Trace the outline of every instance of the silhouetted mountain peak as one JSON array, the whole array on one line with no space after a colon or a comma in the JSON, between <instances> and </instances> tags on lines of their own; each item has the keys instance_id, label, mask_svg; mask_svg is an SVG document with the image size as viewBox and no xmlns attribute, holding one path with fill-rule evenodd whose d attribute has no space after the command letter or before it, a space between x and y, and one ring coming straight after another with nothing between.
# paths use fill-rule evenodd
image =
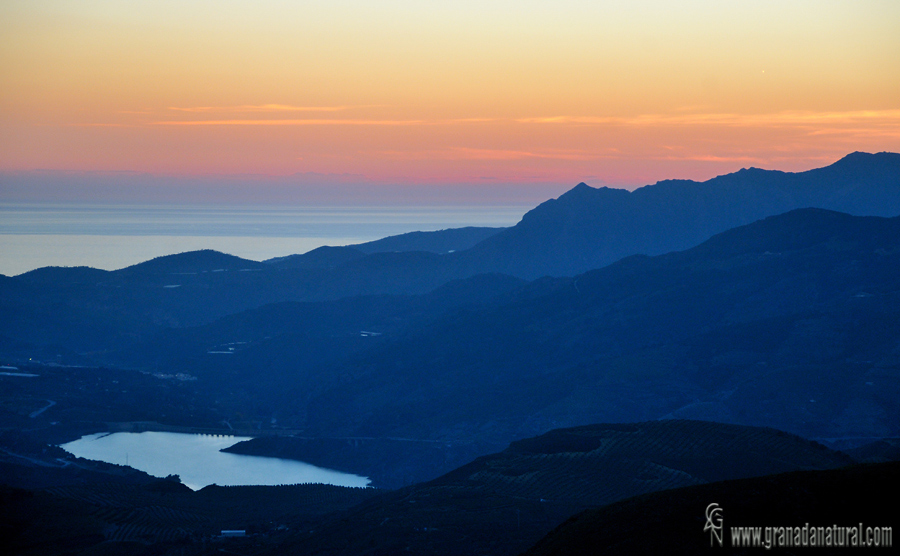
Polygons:
<instances>
[{"instance_id":1,"label":"silhouetted mountain peak","mask_svg":"<svg viewBox=\"0 0 900 556\"><path fill-rule=\"evenodd\" d=\"M631 194L628 190L605 187L594 188L582 182L577 185L557 198L546 201L525 214L522 219L522 224L556 220L560 218L571 219L574 213L578 219L589 212L626 201ZM507 230L515 233L516 226Z\"/></svg>"},{"instance_id":2,"label":"silhouetted mountain peak","mask_svg":"<svg viewBox=\"0 0 900 556\"><path fill-rule=\"evenodd\" d=\"M831 165L816 171L830 170L845 175L852 175L857 179L869 178L873 176L893 177L894 182L900 182L900 154L888 152L871 153L853 152Z\"/></svg>"},{"instance_id":3,"label":"silhouetted mountain peak","mask_svg":"<svg viewBox=\"0 0 900 556\"><path fill-rule=\"evenodd\" d=\"M623 189L595 188L581 183L557 198L545 202L526 214L518 225L487 239L470 250L469 257L482 259L479 271L500 272L531 279L546 275L559 276L572 275L604 266L624 257L637 254L655 255L689 248L723 231L773 215L805 207L817 207L858 215L895 216L900 213L900 155L893 153L852 153L831 166L795 173L749 167L702 182L687 180L665 180L629 192Z\"/></svg>"},{"instance_id":4,"label":"silhouetted mountain peak","mask_svg":"<svg viewBox=\"0 0 900 556\"><path fill-rule=\"evenodd\" d=\"M84 266L70 267L61 267L54 266L40 268L18 275L17 277L31 282L58 283L92 282L104 279L108 273L107 271Z\"/></svg>"},{"instance_id":5,"label":"silhouetted mountain peak","mask_svg":"<svg viewBox=\"0 0 900 556\"><path fill-rule=\"evenodd\" d=\"M875 154L859 151L855 151L850 153L839 160L836 164L840 163L855 162L866 161L881 154L892 154L884 152Z\"/></svg>"},{"instance_id":6,"label":"silhouetted mountain peak","mask_svg":"<svg viewBox=\"0 0 900 556\"><path fill-rule=\"evenodd\" d=\"M900 156L896 153L883 152L875 153L869 153L860 151L856 151L846 155L833 164L865 163L880 158L884 159L889 158L891 154L896 158L900 158Z\"/></svg>"},{"instance_id":7,"label":"silhouetted mountain peak","mask_svg":"<svg viewBox=\"0 0 900 556\"><path fill-rule=\"evenodd\" d=\"M592 187L583 182L577 185L556 199L558 201L576 201L588 199L597 199L602 198L608 195L614 195L618 196L624 194L626 195L630 193L628 190L612 188L604 186L598 188Z\"/></svg>"},{"instance_id":8,"label":"silhouetted mountain peak","mask_svg":"<svg viewBox=\"0 0 900 556\"><path fill-rule=\"evenodd\" d=\"M145 273L161 273L196 272L253 268L262 268L262 263L246 259L212 250L206 249L158 257L117 271L124 274Z\"/></svg>"}]
</instances>

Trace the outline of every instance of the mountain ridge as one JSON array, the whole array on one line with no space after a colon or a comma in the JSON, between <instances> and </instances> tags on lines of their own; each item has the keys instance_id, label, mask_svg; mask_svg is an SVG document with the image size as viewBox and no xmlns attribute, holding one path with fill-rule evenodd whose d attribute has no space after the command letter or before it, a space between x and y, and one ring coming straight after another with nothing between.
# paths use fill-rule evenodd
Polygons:
<instances>
[{"instance_id":1,"label":"mountain ridge","mask_svg":"<svg viewBox=\"0 0 900 556\"><path fill-rule=\"evenodd\" d=\"M301 255L290 255L266 261L269 268L332 270L346 264L367 264L364 257L394 252L443 254L440 264L426 271L433 279L417 282L430 284L485 273L501 273L530 280L543 276L572 276L635 254L655 255L689 248L722 231L797 208L821 208L855 215L892 216L900 215L900 154L854 152L827 166L798 173L748 168L702 181L676 179L664 180L631 191L606 187L594 188L582 182L553 200L547 200L524 214L519 223L508 228L454 228L432 232L412 232L346 247L323 247ZM171 266L181 272L218 269L259 268L260 262L215 257L207 250L176 256L161 257L117 271L132 274ZM421 291L387 289L380 293L425 293ZM401 266L409 264L404 258L391 259Z\"/></svg>"},{"instance_id":2,"label":"mountain ridge","mask_svg":"<svg viewBox=\"0 0 900 556\"><path fill-rule=\"evenodd\" d=\"M315 554L410 553L443 555L466 554L519 554L576 512L654 491L796 470L828 470L852 464L853 460L841 453L777 430L694 421L654 421L638 423L589 425L568 429L557 429L538 437L521 440L503 451L484 456L434 479L375 497L320 524L315 531L297 534L282 542L279 553L293 553L302 548ZM348 522L353 524L354 535L346 536Z\"/></svg>"},{"instance_id":3,"label":"mountain ridge","mask_svg":"<svg viewBox=\"0 0 900 556\"><path fill-rule=\"evenodd\" d=\"M569 276L600 267L632 254L655 255L691 247L719 232L797 208L825 208L855 215L894 216L900 214L900 154L883 152L874 154L856 152L826 167L794 173L773 170L745 169L701 182L690 180L665 180L630 191L605 187L593 188L582 182L556 199L545 201L524 215L520 223L482 241L460 256L466 263L478 266L492 260L492 270L530 279L544 275Z\"/></svg>"},{"instance_id":4,"label":"mountain ridge","mask_svg":"<svg viewBox=\"0 0 900 556\"><path fill-rule=\"evenodd\" d=\"M895 369L894 357L900 262L900 218L857 217L816 209L801 209L726 232L690 250L651 257L635 256L573 278L544 279L526 284L509 301L443 317L426 330L395 339L345 361L340 369L354 381L311 401L309 416L323 434L411 436L422 438L452 438L458 435L531 435L555 426L615 420L633 421L669 415L775 427L807 436L890 435L896 432L888 416L896 414L897 405L867 385L873 383L893 392ZM802 422L801 415L813 410L823 418ZM358 408L367 419L358 421L346 407ZM830 376L819 387L813 376ZM508 393L494 401L491 391ZM724 250L721 242L741 244ZM831 392L829 384L843 385Z\"/></svg>"}]
</instances>

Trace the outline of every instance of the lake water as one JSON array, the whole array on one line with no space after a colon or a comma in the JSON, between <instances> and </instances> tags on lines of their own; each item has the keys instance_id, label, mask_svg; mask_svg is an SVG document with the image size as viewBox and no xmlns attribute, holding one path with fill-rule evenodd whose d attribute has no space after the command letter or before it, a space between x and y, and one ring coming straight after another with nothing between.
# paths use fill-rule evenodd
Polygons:
<instances>
[{"instance_id":1,"label":"lake water","mask_svg":"<svg viewBox=\"0 0 900 556\"><path fill-rule=\"evenodd\" d=\"M77 440L60 446L77 457L129 466L160 478L176 473L185 485L196 490L214 483L221 486L238 485L267 485L317 483L364 488L370 482L367 478L318 467L300 461L226 453L218 451L249 438L220 435L204 435L161 432L122 433L100 433L85 436Z\"/></svg>"},{"instance_id":2,"label":"lake water","mask_svg":"<svg viewBox=\"0 0 900 556\"><path fill-rule=\"evenodd\" d=\"M14 275L44 266L90 266L107 270L115 270L159 256L201 249L212 249L257 261L305 252L324 245L348 245L413 231L428 231L467 226L501 227L515 225L530 206L458 206L350 207L110 205L0 203L0 274Z\"/></svg>"}]
</instances>

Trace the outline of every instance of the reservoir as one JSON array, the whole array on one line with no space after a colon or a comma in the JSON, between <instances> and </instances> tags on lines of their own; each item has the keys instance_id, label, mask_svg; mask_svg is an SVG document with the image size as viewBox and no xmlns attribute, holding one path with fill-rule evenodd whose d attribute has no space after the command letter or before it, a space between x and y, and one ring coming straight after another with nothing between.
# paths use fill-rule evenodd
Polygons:
<instances>
[{"instance_id":1,"label":"reservoir","mask_svg":"<svg viewBox=\"0 0 900 556\"><path fill-rule=\"evenodd\" d=\"M161 478L176 473L185 485L196 491L213 483L221 486L244 485L267 485L317 483L364 488L370 482L367 478L314 466L300 461L226 453L218 451L250 438L245 437L157 432L127 433L120 432L112 434L101 433L84 436L78 440L61 445L63 449L78 457L132 467Z\"/></svg>"}]
</instances>

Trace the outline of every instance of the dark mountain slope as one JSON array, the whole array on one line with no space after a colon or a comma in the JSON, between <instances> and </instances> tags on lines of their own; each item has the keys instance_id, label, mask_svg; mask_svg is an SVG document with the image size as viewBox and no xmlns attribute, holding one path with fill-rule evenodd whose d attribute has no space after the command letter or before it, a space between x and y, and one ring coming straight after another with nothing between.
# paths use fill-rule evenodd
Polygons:
<instances>
[{"instance_id":1,"label":"dark mountain slope","mask_svg":"<svg viewBox=\"0 0 900 556\"><path fill-rule=\"evenodd\" d=\"M158 257L114 272L123 275L158 274L170 274L200 272L212 272L226 270L259 269L263 267L261 263L226 254L211 250L202 250Z\"/></svg>"},{"instance_id":2,"label":"dark mountain slope","mask_svg":"<svg viewBox=\"0 0 900 556\"><path fill-rule=\"evenodd\" d=\"M364 243L341 247L321 247L301 255L293 255L271 259L264 262L280 268L332 268L344 263L375 253L423 252L441 254L468 249L483 240L505 229L506 228L474 227L463 227L427 232L417 231L388 237Z\"/></svg>"},{"instance_id":3,"label":"dark mountain slope","mask_svg":"<svg viewBox=\"0 0 900 556\"><path fill-rule=\"evenodd\" d=\"M302 254L276 258L263 262L277 268L323 269L331 269L354 260L362 258L365 254L361 251L352 247L338 247L324 246Z\"/></svg>"},{"instance_id":4,"label":"dark mountain slope","mask_svg":"<svg viewBox=\"0 0 900 556\"><path fill-rule=\"evenodd\" d=\"M719 551L730 554L755 554L765 550L765 544L756 546L739 545L731 537L731 526L762 527L760 540L765 543L765 527L808 528L817 527L855 527L861 523L866 527L896 527L896 518L884 510L892 505L897 495L896 478L900 470L900 463L884 463L821 471L799 471L772 476L720 482L653 493L578 514L561 525L524 554L531 556L586 554L696 554ZM710 532L704 531L706 506L714 502L722 508L723 546L711 545ZM771 550L787 553L813 552L824 554L844 554L865 544L827 547L820 544L812 549L771 544ZM885 537L880 534L881 546L866 547L879 552L890 551ZM777 532L769 536L773 544L777 539Z\"/></svg>"},{"instance_id":5,"label":"dark mountain slope","mask_svg":"<svg viewBox=\"0 0 900 556\"><path fill-rule=\"evenodd\" d=\"M91 283L108 278L108 271L86 267L44 267L16 276L26 281L32 283L41 283L55 285L63 283Z\"/></svg>"},{"instance_id":6,"label":"dark mountain slope","mask_svg":"<svg viewBox=\"0 0 900 556\"><path fill-rule=\"evenodd\" d=\"M527 282L503 275L481 275L462 280L452 281L427 294L415 296L390 296L386 295L358 296L323 302L287 302L271 304L224 317L212 323L198 327L165 330L153 339L135 345L109 356L110 361L128 361L131 366L154 367L160 360L158 354L167 354L165 366L172 369L187 369L197 364L195 359L210 350L227 345L239 356L246 350L255 351L254 357L264 357L267 350L257 344L284 336L303 337L317 341L333 338L359 338L361 334L368 336L370 344L375 338L395 336L415 323L420 327L448 312L466 307L476 307L509 298ZM238 363L253 367L252 357ZM338 357L342 355L340 350L332 355Z\"/></svg>"},{"instance_id":7,"label":"dark mountain slope","mask_svg":"<svg viewBox=\"0 0 900 556\"><path fill-rule=\"evenodd\" d=\"M0 307L8 307L0 324L0 336L8 337L10 343L32 344L40 349L59 345L57 353L78 352L103 352L124 347L148 337L166 327L190 327L212 322L221 317L268 304L286 301L317 301L364 295L393 294L423 294L459 277L448 272L439 255L424 252L379 253L332 264L325 257L316 261L303 256L293 264L289 260L280 266L254 262L214 252L194 252L157 259L118 271L109 272L62 268L37 270L17 277L0 279Z\"/></svg>"},{"instance_id":8,"label":"dark mountain slope","mask_svg":"<svg viewBox=\"0 0 900 556\"><path fill-rule=\"evenodd\" d=\"M378 490L311 484L271 487L258 486L222 487L212 485L194 493L178 482L153 478L148 484L109 484L102 481L37 490L28 490L0 485L0 516L3 520L4 542L8 553L25 555L114 554L142 555L183 554L258 553L260 543L276 546L289 527L307 529L316 525L323 515L353 506L378 494ZM222 530L238 527L250 535L243 539L215 540Z\"/></svg>"},{"instance_id":9,"label":"dark mountain slope","mask_svg":"<svg viewBox=\"0 0 900 556\"><path fill-rule=\"evenodd\" d=\"M463 227L427 232L417 231L388 237L364 243L340 247L324 246L305 253L275 258L263 262L277 268L330 269L374 253L423 252L441 254L468 249L483 240L505 229L506 228L474 227Z\"/></svg>"},{"instance_id":10,"label":"dark mountain slope","mask_svg":"<svg viewBox=\"0 0 900 556\"><path fill-rule=\"evenodd\" d=\"M373 241L352 246L353 248L368 254L380 252L423 251L435 253L445 253L465 250L490 237L504 230L506 228L476 227L462 227L429 232L414 232L392 236Z\"/></svg>"},{"instance_id":11,"label":"dark mountain slope","mask_svg":"<svg viewBox=\"0 0 900 556\"><path fill-rule=\"evenodd\" d=\"M309 534L298 535L294 542L284 542L277 553L303 550L319 554L517 554L575 512L648 492L724 479L748 477L797 469L830 469L853 463L847 456L780 431L692 421L659 421L624 425L596 425L553 431L542 436L513 443L506 451L484 457L436 479L372 499Z\"/></svg>"},{"instance_id":12,"label":"dark mountain slope","mask_svg":"<svg viewBox=\"0 0 900 556\"><path fill-rule=\"evenodd\" d=\"M881 463L891 461L900 462L900 438L885 438L878 441L867 444L854 449L845 451L858 462L871 463Z\"/></svg>"},{"instance_id":13,"label":"dark mountain slope","mask_svg":"<svg viewBox=\"0 0 900 556\"><path fill-rule=\"evenodd\" d=\"M582 183L557 199L545 202L526 214L519 224L485 240L460 257L462 264L528 278L545 275L568 276L604 266L629 255L640 254L652 255L689 248L722 231L797 208L815 207L862 215L893 216L900 214L900 153L854 153L827 167L796 174L752 168L700 182L685 180L668 180L632 191L605 188L595 189Z\"/></svg>"},{"instance_id":14,"label":"dark mountain slope","mask_svg":"<svg viewBox=\"0 0 900 556\"><path fill-rule=\"evenodd\" d=\"M688 251L653 257L633 257L571 279L543 279L521 289L512 302L451 313L425 329L414 331L340 364L349 382L311 401L308 424L324 435L477 438L501 441L537 433L559 426L601 421L631 421L673 415L776 427L809 436L835 437L896 435L900 414L900 358L900 219L864 218L807 208L736 229Z\"/></svg>"},{"instance_id":15,"label":"dark mountain slope","mask_svg":"<svg viewBox=\"0 0 900 556\"><path fill-rule=\"evenodd\" d=\"M447 283L430 293L418 296L361 296L322 302L286 302L267 305L225 317L205 326L163 330L147 339L95 357L106 364L156 372L162 369L168 374L181 372L199 377L202 390L216 401L233 400L237 411L269 428L271 419L277 415L278 427L295 428L305 426L304 401L345 379L345 373L333 371L330 365L339 363L351 354L372 349L413 329L426 328L443 314L486 305L510 298L526 284L523 280L501 275L483 275Z\"/></svg>"}]
</instances>

